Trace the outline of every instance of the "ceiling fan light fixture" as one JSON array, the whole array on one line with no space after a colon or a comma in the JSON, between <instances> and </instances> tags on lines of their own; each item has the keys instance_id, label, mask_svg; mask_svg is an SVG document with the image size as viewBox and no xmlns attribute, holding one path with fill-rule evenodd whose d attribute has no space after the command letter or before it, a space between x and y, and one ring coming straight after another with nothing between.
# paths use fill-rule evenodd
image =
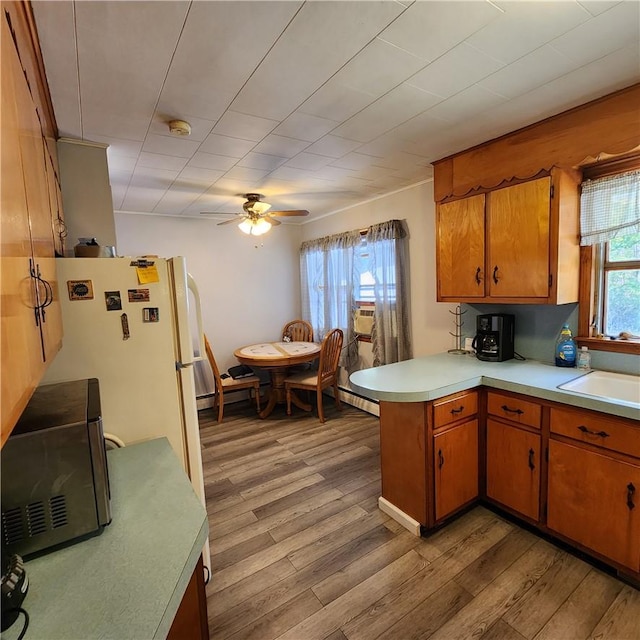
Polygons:
<instances>
[{"instance_id":1,"label":"ceiling fan light fixture","mask_svg":"<svg viewBox=\"0 0 640 640\"><path fill-rule=\"evenodd\" d=\"M265 202L257 202L253 203L252 208L253 212L257 213L257 214L261 215L267 212L271 207L271 205Z\"/></svg>"},{"instance_id":2,"label":"ceiling fan light fixture","mask_svg":"<svg viewBox=\"0 0 640 640\"><path fill-rule=\"evenodd\" d=\"M271 229L272 225L270 222L262 218L255 219L247 218L237 225L244 234L257 236L265 234Z\"/></svg>"}]
</instances>

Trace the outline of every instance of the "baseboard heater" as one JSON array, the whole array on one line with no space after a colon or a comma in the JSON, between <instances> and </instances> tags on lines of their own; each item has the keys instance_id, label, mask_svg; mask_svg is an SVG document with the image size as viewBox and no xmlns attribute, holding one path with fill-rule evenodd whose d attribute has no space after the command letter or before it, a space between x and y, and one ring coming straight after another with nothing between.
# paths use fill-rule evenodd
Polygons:
<instances>
[{"instance_id":1,"label":"baseboard heater","mask_svg":"<svg viewBox=\"0 0 640 640\"><path fill-rule=\"evenodd\" d=\"M340 394L340 400L350 405L365 411L375 416L379 417L379 405L378 401L373 400L366 398L343 386L339 386ZM329 387L326 391L333 397L333 389Z\"/></svg>"}]
</instances>

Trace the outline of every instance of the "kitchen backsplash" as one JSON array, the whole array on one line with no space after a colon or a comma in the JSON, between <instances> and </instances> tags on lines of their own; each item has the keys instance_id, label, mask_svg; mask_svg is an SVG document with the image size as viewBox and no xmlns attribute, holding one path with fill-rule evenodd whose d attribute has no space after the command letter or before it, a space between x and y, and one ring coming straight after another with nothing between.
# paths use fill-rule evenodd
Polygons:
<instances>
[{"instance_id":1,"label":"kitchen backsplash","mask_svg":"<svg viewBox=\"0 0 640 640\"><path fill-rule=\"evenodd\" d=\"M563 323L568 323L574 335L577 335L578 315L578 303L562 305L516 305L462 304L464 325L462 331L465 337L475 336L476 316L480 314L493 313L509 313L515 315L515 350L525 358L553 364L555 343ZM602 351L592 351L591 368L631 374L640 375L640 356L628 354L620 354Z\"/></svg>"}]
</instances>

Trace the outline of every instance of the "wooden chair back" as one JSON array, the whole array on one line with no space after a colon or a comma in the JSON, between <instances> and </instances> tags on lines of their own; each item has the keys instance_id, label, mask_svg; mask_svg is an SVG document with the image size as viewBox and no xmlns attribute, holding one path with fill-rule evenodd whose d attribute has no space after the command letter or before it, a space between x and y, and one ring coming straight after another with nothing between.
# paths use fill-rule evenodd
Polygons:
<instances>
[{"instance_id":1,"label":"wooden chair back","mask_svg":"<svg viewBox=\"0 0 640 640\"><path fill-rule=\"evenodd\" d=\"M340 356L344 338L342 330L338 329L332 329L324 338L322 342L318 370L318 382L320 386L326 386L334 380L337 375Z\"/></svg>"},{"instance_id":2,"label":"wooden chair back","mask_svg":"<svg viewBox=\"0 0 640 640\"><path fill-rule=\"evenodd\" d=\"M205 348L206 354L212 370L216 387L216 388L220 388L222 386L222 382L219 370L215 359L213 353L212 349L206 335L204 337Z\"/></svg>"},{"instance_id":3,"label":"wooden chair back","mask_svg":"<svg viewBox=\"0 0 640 640\"><path fill-rule=\"evenodd\" d=\"M282 338L283 340L288 336L291 341L314 342L313 326L308 322L300 319L289 322L285 325L282 331Z\"/></svg>"}]
</instances>

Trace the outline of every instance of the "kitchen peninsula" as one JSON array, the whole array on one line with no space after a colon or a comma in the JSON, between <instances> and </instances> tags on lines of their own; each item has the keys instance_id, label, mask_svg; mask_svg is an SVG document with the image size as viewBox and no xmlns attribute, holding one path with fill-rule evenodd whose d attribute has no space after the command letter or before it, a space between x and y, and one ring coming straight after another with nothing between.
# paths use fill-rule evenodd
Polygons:
<instances>
[{"instance_id":1,"label":"kitchen peninsula","mask_svg":"<svg viewBox=\"0 0 640 640\"><path fill-rule=\"evenodd\" d=\"M200 555L208 534L206 512L196 496L176 456L164 437L107 452L111 489L112 521L101 534L24 562L30 586L23 605L31 617L26 637L33 640L57 640L102 638L148 640L155 638L208 638L206 606L198 597L204 597L204 579ZM1 636L6 640L17 638L23 625L23 615Z\"/></svg>"},{"instance_id":2,"label":"kitchen peninsula","mask_svg":"<svg viewBox=\"0 0 640 640\"><path fill-rule=\"evenodd\" d=\"M585 373L532 361L481 362L472 357L443 353L352 373L352 388L363 396L380 401L380 428L382 491L379 507L417 535L428 533L479 500L496 507L547 534L568 543L617 569L618 573L640 584L640 451L640 397L634 401L610 399L563 390L557 387Z\"/></svg>"}]
</instances>

